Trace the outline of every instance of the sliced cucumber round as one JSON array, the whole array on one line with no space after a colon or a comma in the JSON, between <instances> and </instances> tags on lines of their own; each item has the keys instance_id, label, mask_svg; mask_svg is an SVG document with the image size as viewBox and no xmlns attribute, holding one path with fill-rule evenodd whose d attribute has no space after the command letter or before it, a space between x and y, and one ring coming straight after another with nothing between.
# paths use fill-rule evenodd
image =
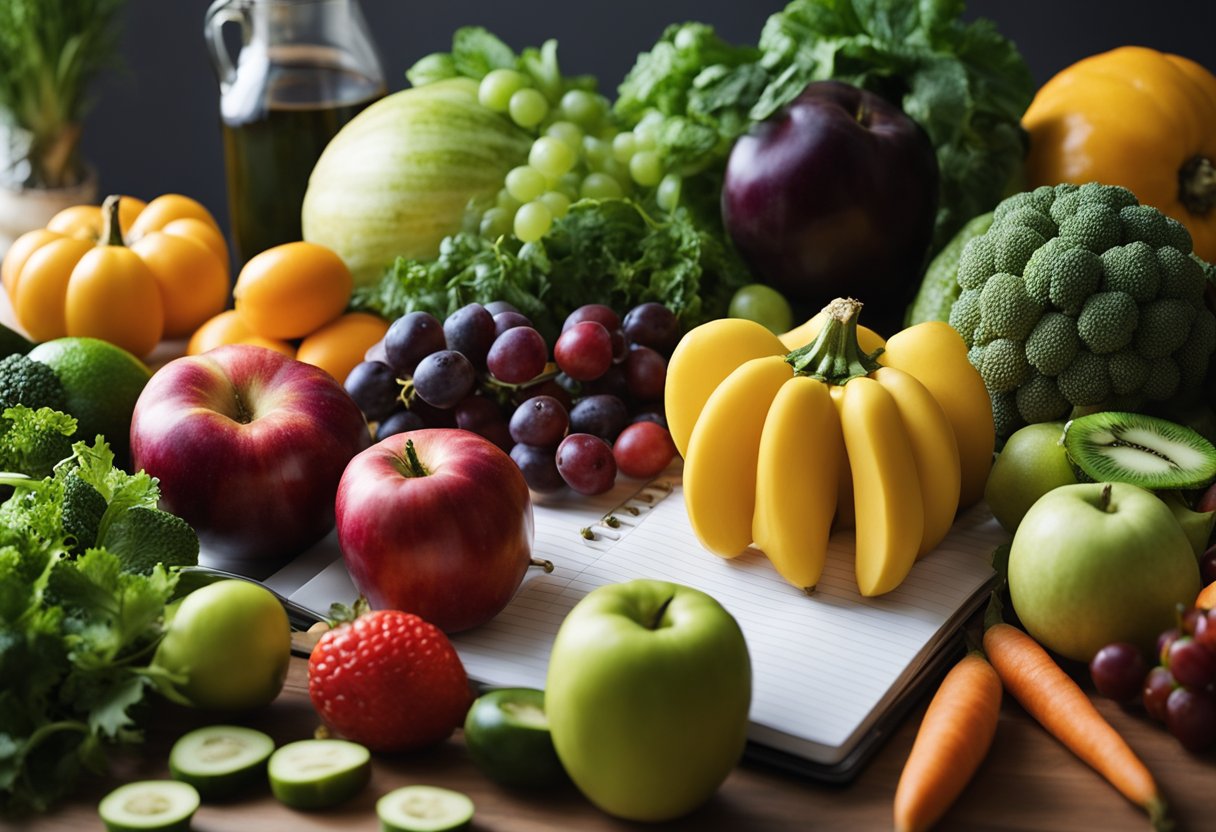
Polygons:
<instances>
[{"instance_id":1,"label":"sliced cucumber round","mask_svg":"<svg viewBox=\"0 0 1216 832\"><path fill-rule=\"evenodd\" d=\"M189 784L173 780L135 781L117 788L101 799L97 811L108 832L187 832L191 819L201 803L198 791Z\"/></svg>"},{"instance_id":2,"label":"sliced cucumber round","mask_svg":"<svg viewBox=\"0 0 1216 832\"><path fill-rule=\"evenodd\" d=\"M267 762L275 747L274 739L260 731L240 726L214 725L191 731L177 740L170 751L169 762L170 773L176 779L193 785L204 798L230 798L256 783L264 783Z\"/></svg>"},{"instance_id":3,"label":"sliced cucumber round","mask_svg":"<svg viewBox=\"0 0 1216 832\"><path fill-rule=\"evenodd\" d=\"M460 792L438 787L422 785L412 785L396 789L386 794L377 801L376 810L384 832L448 832L467 828L474 813L474 805L471 799Z\"/></svg>"},{"instance_id":4,"label":"sliced cucumber round","mask_svg":"<svg viewBox=\"0 0 1216 832\"><path fill-rule=\"evenodd\" d=\"M487 692L474 701L466 716L464 734L466 746L475 765L492 780L509 787L522 788L546 788L565 782L566 775L554 747L544 706L544 694L541 690L525 688L501 688Z\"/></svg>"},{"instance_id":5,"label":"sliced cucumber round","mask_svg":"<svg viewBox=\"0 0 1216 832\"><path fill-rule=\"evenodd\" d=\"M366 747L346 740L326 739L298 741L282 746L271 755L268 762L268 775L273 795L287 806L298 809L318 809L336 805L354 796L369 782L371 774L370 753Z\"/></svg>"}]
</instances>

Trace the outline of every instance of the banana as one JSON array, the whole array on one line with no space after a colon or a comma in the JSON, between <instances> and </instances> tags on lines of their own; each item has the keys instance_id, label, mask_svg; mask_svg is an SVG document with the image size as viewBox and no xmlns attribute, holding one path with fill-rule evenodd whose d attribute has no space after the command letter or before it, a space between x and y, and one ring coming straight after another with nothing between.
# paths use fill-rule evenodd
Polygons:
<instances>
[{"instance_id":1,"label":"banana","mask_svg":"<svg viewBox=\"0 0 1216 832\"><path fill-rule=\"evenodd\" d=\"M751 320L736 318L724 318L710 321L691 330L680 341L668 362L665 392L665 410L669 431L679 453L686 458L690 438L706 401L727 376L746 361L765 356L784 355L787 351L779 338L765 327Z\"/></svg>"},{"instance_id":2,"label":"banana","mask_svg":"<svg viewBox=\"0 0 1216 832\"><path fill-rule=\"evenodd\" d=\"M784 383L771 403L761 434L757 466L755 509L752 524L753 540L787 582L808 591L816 585L823 571L836 501L838 471L843 461L843 441L837 412L827 386L815 379L799 376Z\"/></svg>"},{"instance_id":3,"label":"banana","mask_svg":"<svg viewBox=\"0 0 1216 832\"><path fill-rule=\"evenodd\" d=\"M878 382L861 376L848 381L838 399L840 420L853 479L856 525L855 573L862 596L880 595L897 587L911 570L924 535L924 512L918 473L910 441L894 397Z\"/></svg>"},{"instance_id":4,"label":"banana","mask_svg":"<svg viewBox=\"0 0 1216 832\"><path fill-rule=\"evenodd\" d=\"M736 557L752 543L752 522L756 501L757 464L762 430L771 404L779 389L793 377L793 370L781 354L757 358L742 363L711 392L692 429L684 464L683 485L686 508L693 531L705 548L723 557Z\"/></svg>"},{"instance_id":5,"label":"banana","mask_svg":"<svg viewBox=\"0 0 1216 832\"><path fill-rule=\"evenodd\" d=\"M871 375L894 399L907 432L915 461L923 501L924 535L916 557L923 556L937 546L949 531L958 508L961 474L959 453L953 429L941 406L927 389L910 374L892 367L883 367Z\"/></svg>"},{"instance_id":6,"label":"banana","mask_svg":"<svg viewBox=\"0 0 1216 832\"><path fill-rule=\"evenodd\" d=\"M961 472L959 508L966 508L982 499L985 485L993 459L995 436L991 401L980 375L966 358L966 346L961 336L945 322L931 321L910 327L891 337L879 359L882 364L904 370L919 380L940 404L952 426L959 449Z\"/></svg>"},{"instance_id":7,"label":"banana","mask_svg":"<svg viewBox=\"0 0 1216 832\"><path fill-rule=\"evenodd\" d=\"M853 529L855 524L853 483L847 451L842 445L842 452L839 457L838 465L837 490L837 500L835 522L835 528L843 530ZM839 413L844 387L832 385L829 389L834 405Z\"/></svg>"}]
</instances>

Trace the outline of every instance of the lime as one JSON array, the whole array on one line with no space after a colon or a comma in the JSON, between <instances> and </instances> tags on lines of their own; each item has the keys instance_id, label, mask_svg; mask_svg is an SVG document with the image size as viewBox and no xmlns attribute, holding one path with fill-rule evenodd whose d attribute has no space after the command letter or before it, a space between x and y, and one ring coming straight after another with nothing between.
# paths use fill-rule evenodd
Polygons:
<instances>
[{"instance_id":1,"label":"lime","mask_svg":"<svg viewBox=\"0 0 1216 832\"><path fill-rule=\"evenodd\" d=\"M58 375L66 393L67 411L79 421L77 437L91 444L97 434L104 435L120 464L125 461L128 453L131 418L137 399L151 376L149 368L131 353L107 341L85 337L65 337L41 343L28 353L29 357L51 367Z\"/></svg>"}]
</instances>

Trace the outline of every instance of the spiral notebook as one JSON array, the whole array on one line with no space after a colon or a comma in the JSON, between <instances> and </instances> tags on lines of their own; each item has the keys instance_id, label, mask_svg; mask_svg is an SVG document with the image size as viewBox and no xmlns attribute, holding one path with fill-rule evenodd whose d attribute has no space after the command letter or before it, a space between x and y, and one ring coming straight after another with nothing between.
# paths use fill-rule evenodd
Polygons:
<instances>
[{"instance_id":1,"label":"spiral notebook","mask_svg":"<svg viewBox=\"0 0 1216 832\"><path fill-rule=\"evenodd\" d=\"M723 560L702 549L692 532L682 498L679 471L643 485L624 483L601 497L536 502L534 556L553 561L553 572L531 569L511 603L488 624L451 637L471 677L486 685L544 688L550 646L565 615L586 593L599 586L639 578L663 579L699 588L716 598L740 622L754 667L748 755L824 780L850 780L926 684L956 657L961 624L983 604L995 579L989 556L1007 537L982 503L962 514L941 546L921 559L898 589L879 598L861 598L856 589L852 563L853 533L833 534L825 573L811 595L785 583L760 552L749 550L735 559ZM304 606L323 613L333 601L351 602L356 594L332 537L267 580L267 584Z\"/></svg>"}]
</instances>

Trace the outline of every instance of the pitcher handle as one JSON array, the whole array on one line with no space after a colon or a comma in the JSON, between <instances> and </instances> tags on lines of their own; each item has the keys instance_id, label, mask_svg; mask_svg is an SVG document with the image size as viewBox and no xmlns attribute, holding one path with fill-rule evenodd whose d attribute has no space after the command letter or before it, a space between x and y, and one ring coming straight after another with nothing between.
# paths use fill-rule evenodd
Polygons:
<instances>
[{"instance_id":1,"label":"pitcher handle","mask_svg":"<svg viewBox=\"0 0 1216 832\"><path fill-rule=\"evenodd\" d=\"M211 55L222 93L226 92L236 78L236 68L232 57L223 36L223 27L229 23L238 23L242 28L242 43L248 43L248 0L215 0L207 10L204 21L204 32L207 46Z\"/></svg>"}]
</instances>

